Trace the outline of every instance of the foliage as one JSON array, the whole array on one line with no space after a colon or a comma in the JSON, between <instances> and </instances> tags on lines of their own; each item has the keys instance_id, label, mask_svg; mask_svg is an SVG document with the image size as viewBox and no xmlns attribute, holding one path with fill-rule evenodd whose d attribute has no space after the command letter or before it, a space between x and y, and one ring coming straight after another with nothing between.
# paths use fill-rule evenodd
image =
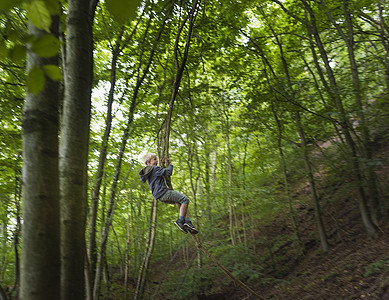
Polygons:
<instances>
[{"instance_id":1,"label":"foliage","mask_svg":"<svg viewBox=\"0 0 389 300\"><path fill-rule=\"evenodd\" d=\"M376 203L369 178L387 165L387 160L371 156L377 141L387 139L388 89L389 64L387 60L387 4L370 1L358 1L349 5L352 27L347 27L344 7L335 1L211 1L200 4L191 41L189 55L173 112L170 153L174 168L173 183L175 189L188 195L191 200L190 212L212 254L241 280L249 283L259 280L264 284L277 281L273 278L262 277L264 268L268 266L252 248L264 246L252 236L259 227L269 225L280 212L299 218L294 209L303 206L313 207L312 193L306 184L311 174L317 187L320 206L330 205L345 193L357 197L360 186L365 191L369 207L377 207L377 215L385 219L388 204L381 192ZM121 269L119 279L124 277L124 265L128 263L129 275L134 282L142 260L149 229L151 197L148 186L140 184L137 173L142 168L140 157L147 152L157 153L176 75L175 46L180 60L189 26L185 20L189 6L194 1L133 1L112 0L99 3L94 18L94 77L89 145L89 195L92 199L93 184L97 177L102 147L108 146L98 202L96 231L98 235L107 222L110 200L117 200L109 233L106 257L111 270ZM26 68L25 56L27 48L42 58L61 54L66 43L66 29L63 25L64 38L49 34L53 16L68 12L64 1L1 1L0 42L0 224L2 241L0 259L6 263L0 270L0 279L8 285L12 284L15 259L10 251L16 231L17 204L22 162L22 108L26 90L38 94L48 77L63 84L63 64ZM191 260L185 269L180 264L168 272L160 292L175 299L188 298L217 291L222 284L228 285L219 269L206 262L198 270ZM153 267L165 261L189 243L189 238L180 236L171 227L177 215L176 208L159 203L155 250L152 257ZM350 65L350 49L338 30L353 34L356 66ZM28 20L43 31L41 38L32 39L27 31ZM367 277L378 270L386 270L387 260L371 264L366 273ZM108 121L109 97L112 98L112 124L107 141L103 142ZM289 235L281 240L271 239L267 242L268 249L276 249L288 240ZM361 183L352 176L359 171L349 165L356 160L360 167ZM356 91L353 72L356 67L361 91ZM294 241L298 239L298 232L288 232ZM274 257L275 264L282 264L282 257ZM350 130L351 142L347 143L346 130ZM182 25L183 32L176 42L177 34ZM358 95L362 100L362 106L357 105ZM108 282L103 291L109 295ZM327 214L325 222L333 221ZM123 260L127 252L130 261ZM120 163L120 154L123 149L123 159ZM109 198L116 191L115 199Z\"/></svg>"}]
</instances>

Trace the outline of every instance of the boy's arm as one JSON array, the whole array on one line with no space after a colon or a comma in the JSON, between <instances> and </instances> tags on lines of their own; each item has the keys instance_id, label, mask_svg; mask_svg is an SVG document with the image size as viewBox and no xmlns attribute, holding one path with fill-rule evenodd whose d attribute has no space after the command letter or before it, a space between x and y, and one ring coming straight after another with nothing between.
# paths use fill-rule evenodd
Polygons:
<instances>
[{"instance_id":1,"label":"boy's arm","mask_svg":"<svg viewBox=\"0 0 389 300\"><path fill-rule=\"evenodd\" d=\"M163 168L159 167L158 168L156 172L156 176L162 176L166 177L167 176L171 176L173 172L173 165L169 165L167 168Z\"/></svg>"}]
</instances>

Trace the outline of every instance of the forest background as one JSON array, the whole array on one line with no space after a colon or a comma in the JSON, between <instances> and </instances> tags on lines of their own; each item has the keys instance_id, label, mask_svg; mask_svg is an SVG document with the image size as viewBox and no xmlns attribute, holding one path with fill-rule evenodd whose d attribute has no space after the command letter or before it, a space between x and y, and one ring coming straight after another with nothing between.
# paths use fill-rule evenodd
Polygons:
<instances>
[{"instance_id":1,"label":"forest background","mask_svg":"<svg viewBox=\"0 0 389 300\"><path fill-rule=\"evenodd\" d=\"M388 215L387 154L388 129L389 47L388 3L384 0L327 0L155 1L39 0L23 1L7 0L0 3L0 136L0 238L0 298L27 299L212 299L240 299L248 297L295 299L296 295L310 299L364 297L382 299L388 292L387 219ZM174 166L173 187L191 197L190 214L199 231L200 245L234 276L231 280L196 247L189 235L184 235L171 225L177 216L176 207L158 204L138 178L142 153L156 152L161 157L170 157ZM337 257L337 267L324 274L317 270L300 269L298 276L308 281L299 285L287 277L308 256L318 257L316 262L329 266L331 257ZM339 245L353 252L370 249L370 254L351 271ZM243 291L232 281L253 287L254 293ZM337 280L347 274L349 279L345 288ZM332 289L322 287L329 282L333 283Z\"/></svg>"}]
</instances>

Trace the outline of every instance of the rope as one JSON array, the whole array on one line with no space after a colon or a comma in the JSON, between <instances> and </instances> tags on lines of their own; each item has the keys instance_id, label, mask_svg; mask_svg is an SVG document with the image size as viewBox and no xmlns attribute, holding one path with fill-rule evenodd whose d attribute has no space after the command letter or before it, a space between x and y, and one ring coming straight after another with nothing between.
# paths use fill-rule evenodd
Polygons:
<instances>
[{"instance_id":1,"label":"rope","mask_svg":"<svg viewBox=\"0 0 389 300\"><path fill-rule=\"evenodd\" d=\"M259 295L249 287L246 285L235 276L227 269L222 265L209 253L207 249L203 247L198 238L197 235L192 234L192 237L198 248L209 258L228 276L236 282L242 288L247 292L256 297L259 299L265 299Z\"/></svg>"}]
</instances>

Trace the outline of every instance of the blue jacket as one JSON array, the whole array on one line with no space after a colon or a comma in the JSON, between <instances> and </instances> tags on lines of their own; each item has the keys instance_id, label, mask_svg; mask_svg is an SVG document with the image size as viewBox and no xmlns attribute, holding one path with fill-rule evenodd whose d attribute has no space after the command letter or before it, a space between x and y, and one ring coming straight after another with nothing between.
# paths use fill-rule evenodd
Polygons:
<instances>
[{"instance_id":1,"label":"blue jacket","mask_svg":"<svg viewBox=\"0 0 389 300\"><path fill-rule=\"evenodd\" d=\"M152 193L153 197L158 199L164 195L168 189L165 182L164 177L171 176L173 171L173 165L169 165L166 169L158 166L148 166L142 169L139 173L140 178L143 183L147 181Z\"/></svg>"}]
</instances>

